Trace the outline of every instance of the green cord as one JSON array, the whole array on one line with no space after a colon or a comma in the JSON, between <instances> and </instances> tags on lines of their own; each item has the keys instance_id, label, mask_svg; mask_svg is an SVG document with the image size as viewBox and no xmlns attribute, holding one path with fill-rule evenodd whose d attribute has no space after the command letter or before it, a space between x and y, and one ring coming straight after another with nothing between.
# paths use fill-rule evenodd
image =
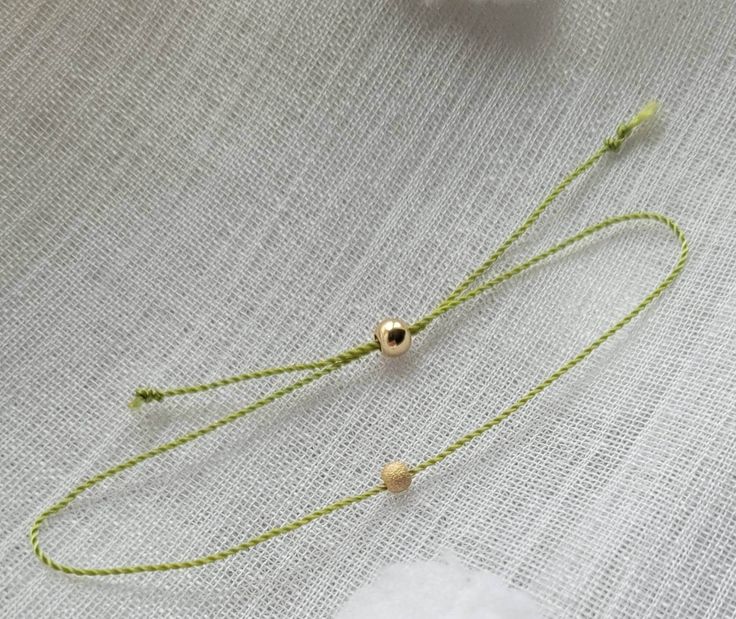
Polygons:
<instances>
[{"instance_id":1,"label":"green cord","mask_svg":"<svg viewBox=\"0 0 736 619\"><path fill-rule=\"evenodd\" d=\"M311 371L306 376L210 424L135 456L84 481L59 501L41 513L32 524L29 535L34 554L46 565L63 573L86 576L101 576L172 570L203 566L229 557L275 537L295 530L321 517L384 492L387 488L381 483L352 496L345 497L284 525L275 527L235 546L193 559L171 562L100 568L80 568L57 562L42 550L39 541L39 529L49 517L61 511L82 493L103 481L152 458L163 454L212 432L379 349L376 341L369 341L332 356L312 362L274 367L241 374L205 384L162 390L138 388L130 406L135 409L144 403L171 397L205 391L243 381L292 372ZM655 212L638 212L610 217L589 227L481 284L471 287L539 218L558 196L579 176L594 166L606 152L617 150L632 131L656 112L658 104L651 102L627 122L618 127L613 137L607 138L602 146L582 164L566 176L514 232L476 269L430 312L409 326L413 335L418 334L437 318L454 308L521 273L578 242L612 226L632 221L647 220L663 224L674 234L680 244L679 258L669 274L632 310L549 376L496 416L448 445L444 450L410 469L414 475L440 462L509 417L590 355L595 350L637 316L673 282L684 268L688 253L688 244L683 232L673 219Z\"/></svg>"}]
</instances>

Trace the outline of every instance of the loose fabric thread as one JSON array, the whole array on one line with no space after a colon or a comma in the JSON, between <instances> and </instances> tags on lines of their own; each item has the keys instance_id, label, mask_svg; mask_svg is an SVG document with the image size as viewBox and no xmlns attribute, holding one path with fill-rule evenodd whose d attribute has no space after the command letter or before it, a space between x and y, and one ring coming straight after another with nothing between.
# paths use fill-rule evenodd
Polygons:
<instances>
[{"instance_id":1,"label":"loose fabric thread","mask_svg":"<svg viewBox=\"0 0 736 619\"><path fill-rule=\"evenodd\" d=\"M64 573L85 576L106 576L199 567L225 559L273 538L295 530L317 519L386 491L385 483L377 484L357 494L342 498L286 524L273 528L234 546L192 559L169 562L98 568L77 567L61 563L51 558L40 546L39 533L45 521L65 508L80 495L101 482L152 458L159 456L217 430L377 350L380 346L374 341L368 341L337 354L317 361L266 368L202 384L163 390L139 388L130 404L131 408L166 398L201 392L248 380L288 373L310 371L307 375L216 421L135 456L85 480L60 500L37 516L31 527L29 537L35 555L46 565ZM440 316L577 243L613 226L634 221L652 221L663 225L673 233L680 245L679 257L668 275L626 315L498 415L452 442L443 450L412 468L411 473L415 475L439 463L513 414L585 359L595 350L634 319L674 281L684 268L688 254L688 244L684 233L674 220L658 212L636 212L610 217L586 228L529 259L476 286L472 287L519 238L532 227L543 213L574 180L590 169L608 152L618 150L634 129L656 113L657 103L652 101L628 121L618 126L613 136L605 139L602 146L584 162L568 174L493 253L432 310L410 326L411 336L416 336Z\"/></svg>"}]
</instances>

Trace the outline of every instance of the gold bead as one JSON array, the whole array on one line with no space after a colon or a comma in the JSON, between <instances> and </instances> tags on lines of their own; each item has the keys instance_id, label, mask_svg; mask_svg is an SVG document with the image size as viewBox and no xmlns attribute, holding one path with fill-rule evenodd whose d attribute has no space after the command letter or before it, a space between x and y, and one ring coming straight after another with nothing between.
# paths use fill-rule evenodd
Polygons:
<instances>
[{"instance_id":1,"label":"gold bead","mask_svg":"<svg viewBox=\"0 0 736 619\"><path fill-rule=\"evenodd\" d=\"M374 333L374 338L379 344L382 353L387 356L399 356L406 352L411 346L411 334L408 323L398 318L389 318L381 321L377 324Z\"/></svg>"},{"instance_id":2,"label":"gold bead","mask_svg":"<svg viewBox=\"0 0 736 619\"><path fill-rule=\"evenodd\" d=\"M381 478L389 491L393 493L399 493L407 490L411 484L412 478L411 472L405 463L398 461L386 464L381 471Z\"/></svg>"}]
</instances>

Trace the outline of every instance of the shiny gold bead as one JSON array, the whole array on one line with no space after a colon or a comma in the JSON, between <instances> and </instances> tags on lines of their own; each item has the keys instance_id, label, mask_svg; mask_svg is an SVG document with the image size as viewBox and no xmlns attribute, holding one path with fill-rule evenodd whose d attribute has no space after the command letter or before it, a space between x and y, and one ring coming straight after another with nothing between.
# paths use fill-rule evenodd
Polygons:
<instances>
[{"instance_id":1,"label":"shiny gold bead","mask_svg":"<svg viewBox=\"0 0 736 619\"><path fill-rule=\"evenodd\" d=\"M389 491L393 493L398 493L408 490L412 480L412 475L406 464L400 461L396 461L386 464L381 471L381 478Z\"/></svg>"},{"instance_id":2,"label":"shiny gold bead","mask_svg":"<svg viewBox=\"0 0 736 619\"><path fill-rule=\"evenodd\" d=\"M388 318L379 322L374 331L374 338L379 344L382 353L387 356L399 356L406 352L411 346L411 334L408 323L398 318Z\"/></svg>"}]
</instances>

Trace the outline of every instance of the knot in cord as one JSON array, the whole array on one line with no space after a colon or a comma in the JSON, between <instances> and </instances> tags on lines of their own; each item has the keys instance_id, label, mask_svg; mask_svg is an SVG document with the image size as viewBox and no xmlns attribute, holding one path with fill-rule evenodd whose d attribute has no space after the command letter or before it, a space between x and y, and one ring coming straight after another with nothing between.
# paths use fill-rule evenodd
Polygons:
<instances>
[{"instance_id":1,"label":"knot in cord","mask_svg":"<svg viewBox=\"0 0 736 619\"><path fill-rule=\"evenodd\" d=\"M633 128L627 124L620 124L617 128L614 136L609 137L604 140L604 145L609 149L616 152L620 147Z\"/></svg>"},{"instance_id":2,"label":"knot in cord","mask_svg":"<svg viewBox=\"0 0 736 619\"><path fill-rule=\"evenodd\" d=\"M160 401L164 399L165 395L163 392L157 389L149 388L139 388L135 390L135 396L129 404L130 408L134 409L139 407L143 404L155 401Z\"/></svg>"},{"instance_id":3,"label":"knot in cord","mask_svg":"<svg viewBox=\"0 0 736 619\"><path fill-rule=\"evenodd\" d=\"M632 131L638 126L651 117L657 112L659 105L656 101L651 101L639 112L626 122L622 123L616 128L615 135L604 139L604 145L608 150L617 151Z\"/></svg>"}]
</instances>

